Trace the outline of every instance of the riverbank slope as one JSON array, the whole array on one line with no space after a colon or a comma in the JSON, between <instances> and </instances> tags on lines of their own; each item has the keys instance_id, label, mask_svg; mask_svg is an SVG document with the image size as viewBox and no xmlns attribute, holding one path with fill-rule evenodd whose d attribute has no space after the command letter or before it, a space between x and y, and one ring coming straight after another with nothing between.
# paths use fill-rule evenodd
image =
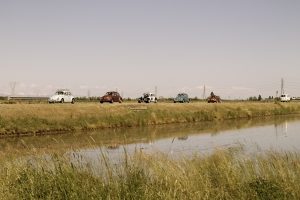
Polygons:
<instances>
[{"instance_id":1,"label":"riverbank slope","mask_svg":"<svg viewBox=\"0 0 300 200\"><path fill-rule=\"evenodd\" d=\"M194 122L222 120L263 117L279 115L296 114L300 114L300 103L256 103L244 102L246 103L231 103L213 104L201 103L179 104L166 103L150 104L138 104L132 103L114 104L82 103L73 105L69 104L57 104L53 105L43 104L0 104L0 136L28 135L63 132L81 130L92 130L104 128L131 127L137 127L153 125L176 123L189 123Z\"/></svg>"}]
</instances>

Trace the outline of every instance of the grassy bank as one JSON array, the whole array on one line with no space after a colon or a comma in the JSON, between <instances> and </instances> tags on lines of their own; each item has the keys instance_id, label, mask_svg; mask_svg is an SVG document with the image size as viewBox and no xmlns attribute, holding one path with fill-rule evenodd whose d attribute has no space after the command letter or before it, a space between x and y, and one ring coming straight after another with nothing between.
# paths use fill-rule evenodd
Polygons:
<instances>
[{"instance_id":1,"label":"grassy bank","mask_svg":"<svg viewBox=\"0 0 300 200\"><path fill-rule=\"evenodd\" d=\"M107 164L105 168L100 169L102 176L93 176L88 166L77 166L56 155L50 160L44 162L37 160L26 164L6 163L1 163L0 184L0 199L300 199L300 158L298 153L274 153L246 158L234 150L229 151L219 151L209 156L196 156L191 159L183 160L173 160L163 156L151 156L140 153L133 158L127 158L123 165L111 166Z\"/></svg>"},{"instance_id":2,"label":"grassy bank","mask_svg":"<svg viewBox=\"0 0 300 200\"><path fill-rule=\"evenodd\" d=\"M163 103L153 104L136 104L132 103L116 104L107 104L101 105L97 103L81 104L79 103L74 105L66 104L57 104L53 105L43 104L0 104L0 136L11 135L36 134L41 134L49 132L58 132L80 130L90 130L103 128L120 127L132 127L162 124L209 121L233 119L246 118L250 118L300 113L300 103L294 103L278 104L272 103L234 103L212 104L202 103L180 104Z\"/></svg>"}]
</instances>

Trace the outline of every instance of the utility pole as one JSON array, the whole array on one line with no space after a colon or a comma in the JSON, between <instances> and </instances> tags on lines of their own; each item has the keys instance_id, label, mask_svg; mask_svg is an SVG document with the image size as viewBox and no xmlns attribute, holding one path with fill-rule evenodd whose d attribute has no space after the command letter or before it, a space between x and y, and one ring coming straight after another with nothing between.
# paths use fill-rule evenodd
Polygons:
<instances>
[{"instance_id":1,"label":"utility pole","mask_svg":"<svg viewBox=\"0 0 300 200\"><path fill-rule=\"evenodd\" d=\"M205 100L206 96L206 86L204 84L203 91L203 100Z\"/></svg>"},{"instance_id":2,"label":"utility pole","mask_svg":"<svg viewBox=\"0 0 300 200\"><path fill-rule=\"evenodd\" d=\"M11 92L10 96L14 96L15 94L15 90L17 82L15 80L14 82L10 82L9 86L10 85ZM7 98L10 99L10 97Z\"/></svg>"},{"instance_id":3,"label":"utility pole","mask_svg":"<svg viewBox=\"0 0 300 200\"><path fill-rule=\"evenodd\" d=\"M281 82L281 95L283 95L285 93L284 88L284 79L282 77Z\"/></svg>"}]
</instances>

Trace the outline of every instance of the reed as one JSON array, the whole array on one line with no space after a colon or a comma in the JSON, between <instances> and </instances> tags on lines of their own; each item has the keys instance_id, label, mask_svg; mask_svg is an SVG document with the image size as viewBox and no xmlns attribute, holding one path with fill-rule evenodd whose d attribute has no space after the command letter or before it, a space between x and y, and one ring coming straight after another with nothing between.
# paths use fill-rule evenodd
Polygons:
<instances>
[{"instance_id":1,"label":"reed","mask_svg":"<svg viewBox=\"0 0 300 200\"><path fill-rule=\"evenodd\" d=\"M127 127L140 127L150 125L177 123L186 123L208 121L217 121L242 118L251 119L251 118L291 114L298 114L300 111L300 103L288 103L284 104L278 103L233 103L209 104L202 102L197 103L183 104L162 103L154 104L137 104L133 103L115 104L112 105L108 104L101 105L97 103L78 103L74 105L66 104L57 104L53 105L43 104L0 104L0 135L26 135L39 134L80 130L91 130L104 128Z\"/></svg>"},{"instance_id":2,"label":"reed","mask_svg":"<svg viewBox=\"0 0 300 200\"><path fill-rule=\"evenodd\" d=\"M269 152L265 154L248 157L236 150L219 150L210 155L196 155L188 159L172 159L164 155L146 155L142 153L136 153L133 157L126 156L123 164L111 165L107 162L104 167L99 167L97 173L88 166L77 165L61 156L53 155L51 160L43 161L36 160L34 162L22 164L14 162L2 163L0 177L0 199L300 199L300 158L298 153ZM101 158L109 161L105 154Z\"/></svg>"}]
</instances>

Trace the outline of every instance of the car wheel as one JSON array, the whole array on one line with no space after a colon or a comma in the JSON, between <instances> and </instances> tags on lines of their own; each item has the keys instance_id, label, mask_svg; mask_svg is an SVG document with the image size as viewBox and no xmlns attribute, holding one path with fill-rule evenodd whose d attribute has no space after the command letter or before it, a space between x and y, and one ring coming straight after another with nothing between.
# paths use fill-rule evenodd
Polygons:
<instances>
[{"instance_id":1,"label":"car wheel","mask_svg":"<svg viewBox=\"0 0 300 200\"><path fill-rule=\"evenodd\" d=\"M75 103L75 99L73 98L71 102L73 105Z\"/></svg>"},{"instance_id":2,"label":"car wheel","mask_svg":"<svg viewBox=\"0 0 300 200\"><path fill-rule=\"evenodd\" d=\"M60 102L63 103L64 103L64 99L62 98Z\"/></svg>"},{"instance_id":3,"label":"car wheel","mask_svg":"<svg viewBox=\"0 0 300 200\"><path fill-rule=\"evenodd\" d=\"M101 104L103 104L103 101L100 101Z\"/></svg>"},{"instance_id":4,"label":"car wheel","mask_svg":"<svg viewBox=\"0 0 300 200\"><path fill-rule=\"evenodd\" d=\"M109 102L112 104L114 102L113 99Z\"/></svg>"}]
</instances>

